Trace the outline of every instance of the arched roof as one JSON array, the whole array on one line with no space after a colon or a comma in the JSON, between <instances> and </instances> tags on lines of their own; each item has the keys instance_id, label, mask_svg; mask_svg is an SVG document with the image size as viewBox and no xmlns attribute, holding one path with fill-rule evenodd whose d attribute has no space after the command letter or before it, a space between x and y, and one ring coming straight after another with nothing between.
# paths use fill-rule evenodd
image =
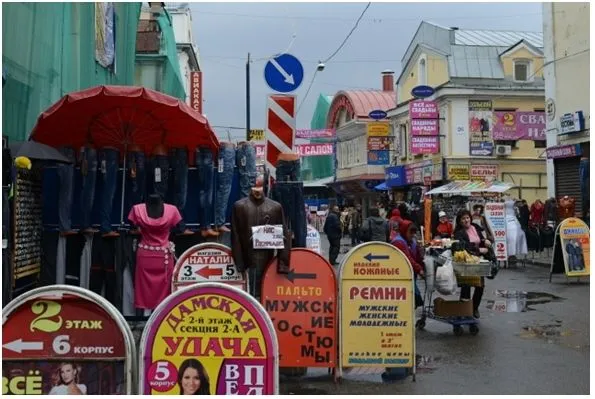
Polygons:
<instances>
[{"instance_id":1,"label":"arched roof","mask_svg":"<svg viewBox=\"0 0 595 399\"><path fill-rule=\"evenodd\" d=\"M348 91L341 91L336 94L335 98L343 95L347 97L353 106L355 116L361 118L367 118L370 111L381 109L385 111L396 107L396 96L395 92L376 90L350 90Z\"/></svg>"}]
</instances>

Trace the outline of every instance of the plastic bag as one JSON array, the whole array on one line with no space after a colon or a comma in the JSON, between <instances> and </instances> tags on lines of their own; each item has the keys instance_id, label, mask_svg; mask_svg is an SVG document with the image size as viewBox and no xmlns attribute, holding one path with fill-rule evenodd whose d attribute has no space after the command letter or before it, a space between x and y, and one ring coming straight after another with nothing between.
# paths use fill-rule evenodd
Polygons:
<instances>
[{"instance_id":1,"label":"plastic bag","mask_svg":"<svg viewBox=\"0 0 595 399\"><path fill-rule=\"evenodd\" d=\"M436 272L435 285L435 289L440 293L444 295L451 295L456 293L457 287L457 282L451 260L448 260L444 265L438 268Z\"/></svg>"}]
</instances>

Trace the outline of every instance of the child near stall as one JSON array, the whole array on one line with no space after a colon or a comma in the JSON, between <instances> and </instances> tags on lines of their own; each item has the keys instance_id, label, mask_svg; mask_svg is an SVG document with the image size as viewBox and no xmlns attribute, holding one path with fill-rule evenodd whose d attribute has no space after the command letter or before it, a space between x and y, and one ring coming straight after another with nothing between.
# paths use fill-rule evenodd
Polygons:
<instances>
[{"instance_id":1,"label":"child near stall","mask_svg":"<svg viewBox=\"0 0 595 399\"><path fill-rule=\"evenodd\" d=\"M444 211L440 211L438 215L439 217L439 222L435 230L434 236L436 239L447 238L451 238L454 232L453 228L453 224L449 221L447 215Z\"/></svg>"}]
</instances>

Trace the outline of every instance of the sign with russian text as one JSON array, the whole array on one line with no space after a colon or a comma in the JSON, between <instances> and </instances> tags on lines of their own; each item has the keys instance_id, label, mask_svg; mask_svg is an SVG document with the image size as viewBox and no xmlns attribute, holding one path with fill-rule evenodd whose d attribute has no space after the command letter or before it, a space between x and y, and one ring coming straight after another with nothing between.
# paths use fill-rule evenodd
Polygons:
<instances>
[{"instance_id":1,"label":"sign with russian text","mask_svg":"<svg viewBox=\"0 0 595 399\"><path fill-rule=\"evenodd\" d=\"M470 173L469 174L470 180L490 182L496 180L498 176L498 165L490 165L486 164L484 165L471 165Z\"/></svg>"},{"instance_id":2,"label":"sign with russian text","mask_svg":"<svg viewBox=\"0 0 595 399\"><path fill-rule=\"evenodd\" d=\"M3 309L2 350L3 394L27 395L25 394L49 395L86 394L93 395L132 394L132 363L135 353L133 336L125 320L113 305L95 293L78 287L55 285L35 289L16 298Z\"/></svg>"},{"instance_id":3,"label":"sign with russian text","mask_svg":"<svg viewBox=\"0 0 595 399\"><path fill-rule=\"evenodd\" d=\"M306 139L321 138L333 138L335 134L335 129L296 129L296 138Z\"/></svg>"},{"instance_id":4,"label":"sign with russian text","mask_svg":"<svg viewBox=\"0 0 595 399\"><path fill-rule=\"evenodd\" d=\"M590 231L588 226L581 220L577 218L568 218L563 220L559 227L559 233L566 274L569 277L590 276Z\"/></svg>"},{"instance_id":5,"label":"sign with russian text","mask_svg":"<svg viewBox=\"0 0 595 399\"><path fill-rule=\"evenodd\" d=\"M419 154L434 154L439 152L440 137L436 136L411 136L411 153L416 155Z\"/></svg>"},{"instance_id":6,"label":"sign with russian text","mask_svg":"<svg viewBox=\"0 0 595 399\"><path fill-rule=\"evenodd\" d=\"M230 248L224 245L216 243L203 243L194 246L185 251L178 260L174 268L172 283L172 291L176 291L182 287L202 282L219 282L233 285L247 292L247 281L244 274L239 272L236 267L232 256L232 252Z\"/></svg>"},{"instance_id":7,"label":"sign with russian text","mask_svg":"<svg viewBox=\"0 0 595 399\"><path fill-rule=\"evenodd\" d=\"M296 248L291 250L290 259L290 272L286 274L277 274L277 259L270 263L263 276L261 300L275 327L279 344L279 367L334 367L336 363L337 349L336 339L337 335L337 284L334 269L322 256L308 249Z\"/></svg>"},{"instance_id":8,"label":"sign with russian text","mask_svg":"<svg viewBox=\"0 0 595 399\"><path fill-rule=\"evenodd\" d=\"M437 119L413 119L410 121L411 135L414 136L434 136L438 135L439 131L439 125Z\"/></svg>"},{"instance_id":9,"label":"sign with russian text","mask_svg":"<svg viewBox=\"0 0 595 399\"><path fill-rule=\"evenodd\" d=\"M470 156L489 156L493 155L493 145L492 125L493 121L492 106L492 102L489 100L469 100L468 104L469 110L468 114L469 120L469 129L470 151Z\"/></svg>"},{"instance_id":10,"label":"sign with russian text","mask_svg":"<svg viewBox=\"0 0 595 399\"><path fill-rule=\"evenodd\" d=\"M368 136L368 151L389 151L391 146L392 138L388 136L384 137L380 136Z\"/></svg>"},{"instance_id":11,"label":"sign with russian text","mask_svg":"<svg viewBox=\"0 0 595 399\"><path fill-rule=\"evenodd\" d=\"M203 109L202 104L203 93L202 82L202 72L198 71L192 71L190 77L191 81L190 94L191 94L190 99L190 105L193 109L201 114Z\"/></svg>"},{"instance_id":12,"label":"sign with russian text","mask_svg":"<svg viewBox=\"0 0 595 399\"><path fill-rule=\"evenodd\" d=\"M141 336L139 371L139 393L145 395L270 395L278 394L278 346L272 322L262 306L248 294L234 287L218 283L201 283L180 290L170 295L153 312Z\"/></svg>"},{"instance_id":13,"label":"sign with russian text","mask_svg":"<svg viewBox=\"0 0 595 399\"><path fill-rule=\"evenodd\" d=\"M498 261L508 261L507 249L506 226L505 203L486 203L484 209L484 215L494 238L493 248Z\"/></svg>"},{"instance_id":14,"label":"sign with russian text","mask_svg":"<svg viewBox=\"0 0 595 399\"><path fill-rule=\"evenodd\" d=\"M438 119L439 117L438 105L436 101L422 100L414 100L409 103L409 115L410 119Z\"/></svg>"},{"instance_id":15,"label":"sign with russian text","mask_svg":"<svg viewBox=\"0 0 595 399\"><path fill-rule=\"evenodd\" d=\"M300 144L296 146L301 157L310 156L315 156L332 155L334 152L334 144L319 143L314 144Z\"/></svg>"},{"instance_id":16,"label":"sign with russian text","mask_svg":"<svg viewBox=\"0 0 595 399\"><path fill-rule=\"evenodd\" d=\"M255 144L255 149L257 161L257 163L264 163L265 157L265 145L263 144L257 144L256 146Z\"/></svg>"},{"instance_id":17,"label":"sign with russian text","mask_svg":"<svg viewBox=\"0 0 595 399\"><path fill-rule=\"evenodd\" d=\"M312 250L321 255L321 240L319 231L315 227L311 225L307 225L307 229L306 244L307 248ZM315 212L317 210L316 207L313 207ZM309 208L312 210L312 207Z\"/></svg>"},{"instance_id":18,"label":"sign with russian text","mask_svg":"<svg viewBox=\"0 0 595 399\"><path fill-rule=\"evenodd\" d=\"M413 367L415 358L414 307L414 289L412 268L406 256L394 246L383 242L371 242L357 246L348 253L341 263L339 273L340 298L339 306L340 334L339 351L340 367Z\"/></svg>"},{"instance_id":19,"label":"sign with russian text","mask_svg":"<svg viewBox=\"0 0 595 399\"><path fill-rule=\"evenodd\" d=\"M582 111L577 111L573 113L568 113L560 116L560 135L578 132L585 129L585 125L583 113Z\"/></svg>"},{"instance_id":20,"label":"sign with russian text","mask_svg":"<svg viewBox=\"0 0 595 399\"><path fill-rule=\"evenodd\" d=\"M389 165L390 163L390 151L368 151L368 165Z\"/></svg>"},{"instance_id":21,"label":"sign with russian text","mask_svg":"<svg viewBox=\"0 0 595 399\"><path fill-rule=\"evenodd\" d=\"M547 148L546 155L547 159L567 158L571 157L582 156L582 149L580 144L569 145L559 146Z\"/></svg>"},{"instance_id":22,"label":"sign with russian text","mask_svg":"<svg viewBox=\"0 0 595 399\"><path fill-rule=\"evenodd\" d=\"M385 169L385 180L387 187L397 187L405 185L406 182L405 177L405 168L403 164L398 166L390 166Z\"/></svg>"},{"instance_id":23,"label":"sign with russian text","mask_svg":"<svg viewBox=\"0 0 595 399\"><path fill-rule=\"evenodd\" d=\"M370 136L388 136L389 134L390 126L388 122L368 122L367 125L367 135Z\"/></svg>"},{"instance_id":24,"label":"sign with russian text","mask_svg":"<svg viewBox=\"0 0 595 399\"><path fill-rule=\"evenodd\" d=\"M545 112L509 112L495 111L493 114L493 140L546 140L546 117Z\"/></svg>"},{"instance_id":25,"label":"sign with russian text","mask_svg":"<svg viewBox=\"0 0 595 399\"><path fill-rule=\"evenodd\" d=\"M261 225L259 226L254 226L251 228L252 232L252 240L254 249L284 249L283 230L283 225Z\"/></svg>"},{"instance_id":26,"label":"sign with russian text","mask_svg":"<svg viewBox=\"0 0 595 399\"><path fill-rule=\"evenodd\" d=\"M252 141L263 141L265 140L265 136L264 129L251 129L249 135L249 140Z\"/></svg>"}]
</instances>

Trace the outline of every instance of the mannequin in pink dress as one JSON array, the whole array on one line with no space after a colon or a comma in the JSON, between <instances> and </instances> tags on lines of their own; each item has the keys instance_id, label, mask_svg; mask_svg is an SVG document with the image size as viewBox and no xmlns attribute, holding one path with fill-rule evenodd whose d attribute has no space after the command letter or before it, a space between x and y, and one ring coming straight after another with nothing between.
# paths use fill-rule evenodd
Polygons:
<instances>
[{"instance_id":1,"label":"mannequin in pink dress","mask_svg":"<svg viewBox=\"0 0 595 399\"><path fill-rule=\"evenodd\" d=\"M135 294L135 308L154 310L171 292L171 281L175 261L173 243L169 242L170 230L182 220L181 216L175 205L164 204L159 194L152 194L148 198L146 203L134 205L130 212L128 218L134 225L139 227L141 236L136 255L136 264L134 290Z\"/></svg>"}]
</instances>

